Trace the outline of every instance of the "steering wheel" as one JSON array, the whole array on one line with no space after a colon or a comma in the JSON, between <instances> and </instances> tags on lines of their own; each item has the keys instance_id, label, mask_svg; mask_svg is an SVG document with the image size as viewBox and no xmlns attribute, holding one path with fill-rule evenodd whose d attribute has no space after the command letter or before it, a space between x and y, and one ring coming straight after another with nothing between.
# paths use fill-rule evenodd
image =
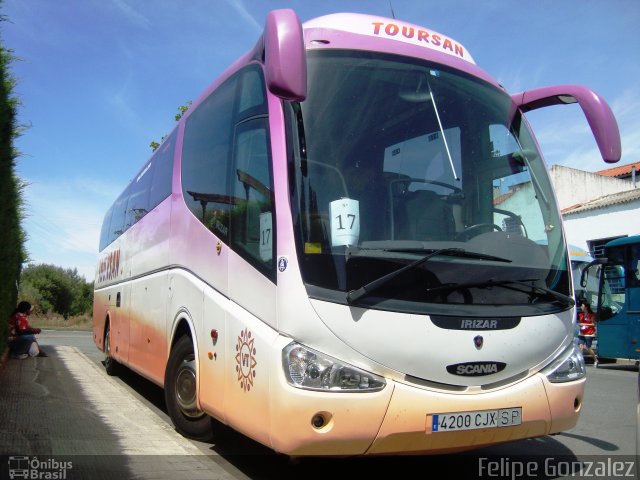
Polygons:
<instances>
[{"instance_id":1,"label":"steering wheel","mask_svg":"<svg viewBox=\"0 0 640 480\"><path fill-rule=\"evenodd\" d=\"M449 297L453 294L457 292L462 296L463 302L465 304L473 304L473 296L468 288L458 288L442 295L443 303L449 303Z\"/></svg>"},{"instance_id":2,"label":"steering wheel","mask_svg":"<svg viewBox=\"0 0 640 480\"><path fill-rule=\"evenodd\" d=\"M450 189L455 193L457 194L462 192L461 188L458 187L450 184L438 181L431 181L425 180L422 182L435 185L443 187Z\"/></svg>"},{"instance_id":3,"label":"steering wheel","mask_svg":"<svg viewBox=\"0 0 640 480\"><path fill-rule=\"evenodd\" d=\"M499 231L503 231L498 225L491 223L479 223L466 228L461 232L456 235L456 239L470 238L479 234L481 230L485 229L489 229Z\"/></svg>"}]
</instances>

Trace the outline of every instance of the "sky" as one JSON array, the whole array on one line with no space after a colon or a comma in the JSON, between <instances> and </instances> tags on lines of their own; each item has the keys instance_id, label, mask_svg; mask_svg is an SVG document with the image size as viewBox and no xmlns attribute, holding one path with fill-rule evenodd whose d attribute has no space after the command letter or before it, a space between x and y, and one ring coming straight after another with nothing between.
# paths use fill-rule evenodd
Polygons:
<instances>
[{"instance_id":1,"label":"sky","mask_svg":"<svg viewBox=\"0 0 640 480\"><path fill-rule=\"evenodd\" d=\"M27 249L30 261L77 269L89 282L94 278L99 235L104 213L151 154L150 141L158 141L173 128L178 107L196 98L228 65L254 46L262 31L268 11L291 7L303 21L335 12L358 12L396 18L443 33L459 42L471 53L476 63L512 93L553 84L578 84L588 86L602 96L612 108L621 131L623 154L620 164L640 161L640 0L324 0L320 3L303 0L1 0L0 13L7 19L0 23L1 42L18 57L11 69L18 82L14 93L20 98L19 122L28 127L15 143L21 153L16 172L28 185L25 191ZM609 167L601 159L580 107L571 104L535 111L527 114L549 166L557 164L594 172Z\"/></svg>"}]
</instances>

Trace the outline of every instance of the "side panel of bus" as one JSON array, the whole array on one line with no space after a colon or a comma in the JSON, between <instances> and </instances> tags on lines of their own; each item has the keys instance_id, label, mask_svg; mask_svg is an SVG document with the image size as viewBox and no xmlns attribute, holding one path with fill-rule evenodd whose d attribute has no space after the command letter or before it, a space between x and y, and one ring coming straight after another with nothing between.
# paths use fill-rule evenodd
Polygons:
<instances>
[{"instance_id":1,"label":"side panel of bus","mask_svg":"<svg viewBox=\"0 0 640 480\"><path fill-rule=\"evenodd\" d=\"M110 354L114 359L142 374L159 385L163 384L168 348L166 311L168 294L167 268L171 265L170 249L171 195L177 134L174 130L129 184L106 215L101 234L99 263L96 278L96 290L94 296L94 337L97 345L105 351L105 335L109 332Z\"/></svg>"},{"instance_id":2,"label":"side panel of bus","mask_svg":"<svg viewBox=\"0 0 640 480\"><path fill-rule=\"evenodd\" d=\"M275 223L266 92L260 65L249 65L219 84L189 112L185 119L174 176L174 190L183 193L174 197L172 209L171 242L172 269L169 282L169 329L172 343L183 334L191 335L198 366L198 405L209 414L268 444L267 420L269 415L268 393L270 361L265 346L273 342L278 333L272 328L276 325L275 244Z\"/></svg>"}]
</instances>

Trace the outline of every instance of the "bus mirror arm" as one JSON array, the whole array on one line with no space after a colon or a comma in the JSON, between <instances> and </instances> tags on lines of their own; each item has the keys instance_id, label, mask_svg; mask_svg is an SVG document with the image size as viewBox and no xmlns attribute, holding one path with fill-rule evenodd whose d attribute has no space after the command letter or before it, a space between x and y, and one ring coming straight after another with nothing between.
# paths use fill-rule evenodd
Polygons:
<instances>
[{"instance_id":1,"label":"bus mirror arm","mask_svg":"<svg viewBox=\"0 0 640 480\"><path fill-rule=\"evenodd\" d=\"M621 141L617 122L609 105L598 95L586 87L574 85L560 85L558 86L544 87L523 92L511 96L516 105L523 113L540 108L556 105L578 103L582 109L589 124L603 159L606 163L617 163L621 157Z\"/></svg>"},{"instance_id":2,"label":"bus mirror arm","mask_svg":"<svg viewBox=\"0 0 640 480\"><path fill-rule=\"evenodd\" d=\"M609 263L609 262L608 258L598 258L589 263L583 270L581 275L580 284L584 289L587 285L587 282L588 272L591 267L595 265L605 265Z\"/></svg>"},{"instance_id":3,"label":"bus mirror arm","mask_svg":"<svg viewBox=\"0 0 640 480\"><path fill-rule=\"evenodd\" d=\"M295 101L303 101L307 94L307 76L306 57L302 26L297 14L292 9L281 9L269 12L267 16L263 35L265 74L267 86L270 92L284 100Z\"/></svg>"}]
</instances>

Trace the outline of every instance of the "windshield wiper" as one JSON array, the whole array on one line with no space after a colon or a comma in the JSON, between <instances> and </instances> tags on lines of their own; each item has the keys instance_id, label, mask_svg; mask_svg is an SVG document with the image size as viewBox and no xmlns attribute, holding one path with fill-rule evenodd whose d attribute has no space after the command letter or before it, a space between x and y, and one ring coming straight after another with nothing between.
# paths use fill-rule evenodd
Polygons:
<instances>
[{"instance_id":1,"label":"windshield wiper","mask_svg":"<svg viewBox=\"0 0 640 480\"><path fill-rule=\"evenodd\" d=\"M347 295L347 302L351 304L368 295L373 291L379 288L405 272L414 268L426 262L432 258L439 255L458 256L469 258L473 258L506 262L511 262L511 260L503 258L485 254L467 251L461 248L446 248L436 250L423 257L420 258L409 264L366 284L358 289L349 291ZM409 251L415 251L415 249L389 249L386 251L396 251L400 252Z\"/></svg>"},{"instance_id":2,"label":"windshield wiper","mask_svg":"<svg viewBox=\"0 0 640 480\"><path fill-rule=\"evenodd\" d=\"M552 297L566 305L571 306L575 305L575 300L571 297L560 293L545 287L537 286L527 282L533 282L539 279L507 280L498 280L490 279L483 282L457 283L443 285L427 289L426 292L432 292L440 290L454 290L464 288L490 288L496 286L507 288L527 294L522 289L509 287L513 285L521 286L530 289L532 294L536 291Z\"/></svg>"},{"instance_id":3,"label":"windshield wiper","mask_svg":"<svg viewBox=\"0 0 640 480\"><path fill-rule=\"evenodd\" d=\"M483 253L470 251L460 248L442 249L452 251L444 254L448 256L457 256L466 258L470 258L503 262L511 263L512 261L506 258ZM404 253L414 253L425 252L425 249L421 248L389 248L384 251Z\"/></svg>"}]
</instances>

